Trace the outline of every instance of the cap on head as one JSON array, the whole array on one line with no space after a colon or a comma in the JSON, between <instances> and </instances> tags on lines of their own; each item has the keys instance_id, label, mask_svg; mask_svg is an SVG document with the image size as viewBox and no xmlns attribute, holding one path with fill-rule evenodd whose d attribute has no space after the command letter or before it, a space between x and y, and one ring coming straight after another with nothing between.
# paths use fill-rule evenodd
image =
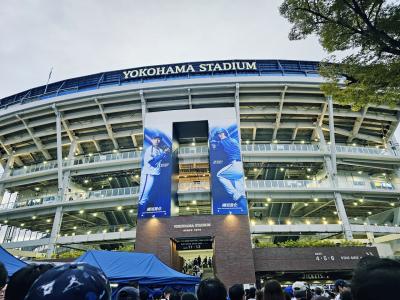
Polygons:
<instances>
[{"instance_id":1,"label":"cap on head","mask_svg":"<svg viewBox=\"0 0 400 300\"><path fill-rule=\"evenodd\" d=\"M49 270L36 280L30 289L24 300L58 299L59 300L79 299L102 300L107 300L111 299L111 290L108 280L102 271L95 267L85 263L73 263L62 265Z\"/></svg>"},{"instance_id":2,"label":"cap on head","mask_svg":"<svg viewBox=\"0 0 400 300\"><path fill-rule=\"evenodd\" d=\"M349 285L346 281L342 279L339 279L335 281L335 286L336 288L341 287L348 287Z\"/></svg>"}]
</instances>

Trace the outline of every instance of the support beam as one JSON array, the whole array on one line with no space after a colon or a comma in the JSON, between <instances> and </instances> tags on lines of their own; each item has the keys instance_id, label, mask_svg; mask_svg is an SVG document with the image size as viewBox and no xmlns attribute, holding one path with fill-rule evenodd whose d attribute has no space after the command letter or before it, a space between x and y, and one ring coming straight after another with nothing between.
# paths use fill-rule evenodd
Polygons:
<instances>
[{"instance_id":1,"label":"support beam","mask_svg":"<svg viewBox=\"0 0 400 300\"><path fill-rule=\"evenodd\" d=\"M135 135L131 135L132 142L134 146L134 147L138 147L137 139L136 139Z\"/></svg>"},{"instance_id":2,"label":"support beam","mask_svg":"<svg viewBox=\"0 0 400 300\"><path fill-rule=\"evenodd\" d=\"M326 101L321 107L321 113L319 117L318 118L316 125L320 127L322 126L325 115L327 110L328 104ZM311 139L314 140L318 135L317 130L316 132L316 128L313 132Z\"/></svg>"},{"instance_id":3,"label":"support beam","mask_svg":"<svg viewBox=\"0 0 400 300\"><path fill-rule=\"evenodd\" d=\"M361 112L361 116L357 118L354 124L352 131L351 136L348 137L347 142L347 143L351 143L353 140L358 134L361 127L363 121L367 113L368 107L369 106L366 106L362 108Z\"/></svg>"},{"instance_id":4,"label":"support beam","mask_svg":"<svg viewBox=\"0 0 400 300\"><path fill-rule=\"evenodd\" d=\"M99 103L98 99L95 99L95 101L98 106L102 117L108 134L113 144L115 149L118 150L119 148L119 146L113 132L112 127L109 122L106 113L104 112L104 108L102 104L100 103Z\"/></svg>"},{"instance_id":5,"label":"support beam","mask_svg":"<svg viewBox=\"0 0 400 300\"><path fill-rule=\"evenodd\" d=\"M144 95L143 90L140 90L139 93L141 101L142 118L143 131L144 131L145 125L145 121L147 110L146 101ZM145 139L145 136L142 138Z\"/></svg>"},{"instance_id":6,"label":"support beam","mask_svg":"<svg viewBox=\"0 0 400 300\"><path fill-rule=\"evenodd\" d=\"M329 114L330 146L330 151L331 155L330 155L332 167L332 173L329 177L335 189L339 188L338 187L337 169L336 158L335 133L334 122L334 118L333 103L332 96L327 96ZM346 240L352 240L353 236L351 228L344 205L341 193L336 191L334 192L336 208L341 221L344 233Z\"/></svg>"},{"instance_id":7,"label":"support beam","mask_svg":"<svg viewBox=\"0 0 400 300\"><path fill-rule=\"evenodd\" d=\"M69 121L64 118L63 113L60 113L61 119L62 124L71 142L75 140L77 140L77 138L75 134L70 128L70 126ZM84 152L80 144L78 142L77 146L77 150L78 154L83 154Z\"/></svg>"},{"instance_id":8,"label":"support beam","mask_svg":"<svg viewBox=\"0 0 400 300\"><path fill-rule=\"evenodd\" d=\"M291 139L293 141L297 140L296 139L297 133L299 128L297 127L293 129L293 131Z\"/></svg>"},{"instance_id":9,"label":"support beam","mask_svg":"<svg viewBox=\"0 0 400 300\"><path fill-rule=\"evenodd\" d=\"M238 132L239 144L240 146L242 141L241 138L241 133L240 128L241 130L240 119L240 84L238 83L236 83L235 88L235 106L236 118Z\"/></svg>"},{"instance_id":10,"label":"support beam","mask_svg":"<svg viewBox=\"0 0 400 300\"><path fill-rule=\"evenodd\" d=\"M97 152L101 152L101 149L99 144L97 140L93 140L93 143L95 147Z\"/></svg>"},{"instance_id":11,"label":"support beam","mask_svg":"<svg viewBox=\"0 0 400 300\"><path fill-rule=\"evenodd\" d=\"M191 89L189 88L187 89L188 95L189 108L192 109L192 100Z\"/></svg>"},{"instance_id":12,"label":"support beam","mask_svg":"<svg viewBox=\"0 0 400 300\"><path fill-rule=\"evenodd\" d=\"M279 104L279 109L276 118L275 125L272 138L274 141L276 138L278 129L279 129L282 112L285 96L286 92L288 88L288 86L286 85L283 90L281 94L281 96Z\"/></svg>"},{"instance_id":13,"label":"support beam","mask_svg":"<svg viewBox=\"0 0 400 300\"><path fill-rule=\"evenodd\" d=\"M39 138L35 137L33 132L31 128L27 125L29 124L17 114L16 117L18 119L22 122L29 135L39 150L47 160L51 160L52 158L47 150L48 149L45 149L42 143Z\"/></svg>"},{"instance_id":14,"label":"support beam","mask_svg":"<svg viewBox=\"0 0 400 300\"><path fill-rule=\"evenodd\" d=\"M256 140L257 128L255 127L253 128L252 137L252 141L255 141Z\"/></svg>"}]
</instances>

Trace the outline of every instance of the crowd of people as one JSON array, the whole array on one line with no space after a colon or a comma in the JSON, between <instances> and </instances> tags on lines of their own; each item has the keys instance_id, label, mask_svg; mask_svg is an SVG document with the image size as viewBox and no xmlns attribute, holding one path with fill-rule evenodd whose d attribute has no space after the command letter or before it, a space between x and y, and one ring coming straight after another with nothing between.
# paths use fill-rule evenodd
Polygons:
<instances>
[{"instance_id":1,"label":"crowd of people","mask_svg":"<svg viewBox=\"0 0 400 300\"><path fill-rule=\"evenodd\" d=\"M267 281L261 289L252 288L245 290L241 284L235 284L228 288L217 278L210 278L200 281L196 294L188 293L183 293L168 287L152 295L145 289L138 286L137 282L132 282L124 286L113 294L108 280L100 269L85 263L68 263L56 267L51 264L29 265L17 271L9 278L4 265L0 262L0 300L65 300L70 299L81 300L108 300L112 299L123 300L156 300L160 299L171 300L288 300L395 300L400 299L400 262L395 260L370 257L361 260L353 275L351 282L336 280L334 294L319 287L313 289L305 282L295 282L291 285L283 288L278 281L272 279ZM206 261L196 259L197 263Z\"/></svg>"},{"instance_id":2,"label":"crowd of people","mask_svg":"<svg viewBox=\"0 0 400 300\"><path fill-rule=\"evenodd\" d=\"M212 257L207 257L207 256L202 259L200 255L192 260L186 260L183 266L182 271L183 273L188 274L199 277L202 277L205 268L209 268L211 269L213 265L213 262Z\"/></svg>"}]
</instances>

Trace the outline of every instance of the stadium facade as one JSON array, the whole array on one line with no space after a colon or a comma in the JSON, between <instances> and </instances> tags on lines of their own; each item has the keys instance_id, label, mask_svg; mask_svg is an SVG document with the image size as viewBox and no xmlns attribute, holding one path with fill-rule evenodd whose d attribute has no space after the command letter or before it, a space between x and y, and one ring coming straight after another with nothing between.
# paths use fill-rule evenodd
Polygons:
<instances>
[{"instance_id":1,"label":"stadium facade","mask_svg":"<svg viewBox=\"0 0 400 300\"><path fill-rule=\"evenodd\" d=\"M398 125L400 107L368 106L359 111L352 111L350 106L337 104L334 99L324 96L320 89L324 79L318 75L318 62L274 60L232 60L153 66L108 72L70 79L35 88L0 100L0 154L4 172L0 180L0 194L3 198L0 213L4 247L21 255L49 255L69 249L86 249L94 246L109 250L125 244L135 244L137 250L156 252L168 265L179 266L179 250L213 248L221 267L237 261L240 267L231 281L252 282L262 263L254 265L253 260L264 255L253 250L254 246L293 240L357 240L377 246L380 255L390 256L399 251L400 195L399 175L400 155L394 132ZM225 178L215 165L221 160L212 151L216 137L236 135L241 151L240 158L231 158L228 168L240 165L241 171ZM139 205L151 190L144 188L144 176L155 179L157 164L169 167L168 182L155 192L168 199L168 203L145 209ZM141 170L143 153L157 136L162 144L167 141L159 135L169 127L170 148L160 147L160 151L171 152L168 163L152 163L153 173ZM231 124L230 130L213 126L228 118ZM231 196L230 202L216 204L225 187L226 193L221 199ZM244 181L246 194L241 195L238 178ZM240 277L244 269L253 274L246 278ZM237 192L225 185L233 182ZM217 266L216 274L224 272ZM219 183L222 192L215 191ZM227 267L231 275L235 272Z\"/></svg>"}]
</instances>

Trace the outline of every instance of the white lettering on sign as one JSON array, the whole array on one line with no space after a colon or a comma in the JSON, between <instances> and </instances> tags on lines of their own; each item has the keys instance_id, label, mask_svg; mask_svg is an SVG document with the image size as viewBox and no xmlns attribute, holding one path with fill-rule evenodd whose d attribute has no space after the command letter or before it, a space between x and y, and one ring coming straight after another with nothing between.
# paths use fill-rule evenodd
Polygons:
<instances>
[{"instance_id":1,"label":"white lettering on sign","mask_svg":"<svg viewBox=\"0 0 400 300\"><path fill-rule=\"evenodd\" d=\"M220 72L225 71L248 70L257 70L256 62L226 62L222 63L201 63L198 67L191 64L178 65L165 67L165 66L142 68L124 71L122 72L124 79L131 79L143 77L158 76L177 74L191 73L196 72Z\"/></svg>"},{"instance_id":2,"label":"white lettering on sign","mask_svg":"<svg viewBox=\"0 0 400 300\"><path fill-rule=\"evenodd\" d=\"M211 227L211 223L197 223L193 224L175 224L173 227L176 229L185 229L196 228L195 231L199 228Z\"/></svg>"}]
</instances>

